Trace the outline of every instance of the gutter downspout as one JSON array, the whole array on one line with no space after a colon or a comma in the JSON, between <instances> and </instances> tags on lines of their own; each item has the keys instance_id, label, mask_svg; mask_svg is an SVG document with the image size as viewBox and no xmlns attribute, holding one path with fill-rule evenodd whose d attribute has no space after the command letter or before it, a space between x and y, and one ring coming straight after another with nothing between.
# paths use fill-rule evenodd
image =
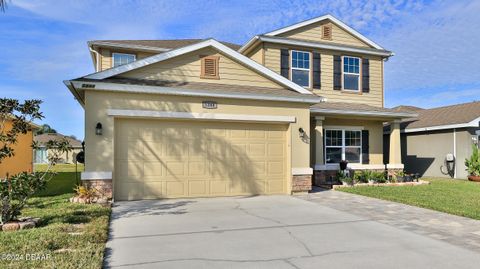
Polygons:
<instances>
[{"instance_id":1,"label":"gutter downspout","mask_svg":"<svg viewBox=\"0 0 480 269\"><path fill-rule=\"evenodd\" d=\"M454 163L454 179L458 178L457 177L457 164L456 166L457 158L457 152L456 135L456 128L454 128L453 131L453 147Z\"/></svg>"},{"instance_id":2,"label":"gutter downspout","mask_svg":"<svg viewBox=\"0 0 480 269\"><path fill-rule=\"evenodd\" d=\"M95 55L95 62L94 69L95 67L95 72L99 72L100 68L99 63L99 57L100 59L98 51L93 49L90 45L89 47L89 51Z\"/></svg>"}]
</instances>

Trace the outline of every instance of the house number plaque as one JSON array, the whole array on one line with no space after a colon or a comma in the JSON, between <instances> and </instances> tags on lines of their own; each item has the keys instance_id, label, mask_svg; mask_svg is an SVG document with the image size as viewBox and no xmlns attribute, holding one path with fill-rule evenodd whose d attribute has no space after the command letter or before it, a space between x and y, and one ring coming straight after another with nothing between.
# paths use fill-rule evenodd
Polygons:
<instances>
[{"instance_id":1,"label":"house number plaque","mask_svg":"<svg viewBox=\"0 0 480 269\"><path fill-rule=\"evenodd\" d=\"M217 102L215 101L202 101L202 107L206 109L217 109Z\"/></svg>"}]
</instances>

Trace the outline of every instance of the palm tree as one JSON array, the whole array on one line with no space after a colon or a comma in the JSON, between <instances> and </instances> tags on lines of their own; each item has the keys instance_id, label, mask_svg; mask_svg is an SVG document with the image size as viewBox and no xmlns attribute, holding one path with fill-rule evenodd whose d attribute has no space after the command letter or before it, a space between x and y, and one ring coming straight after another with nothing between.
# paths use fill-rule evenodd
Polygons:
<instances>
[{"instance_id":1,"label":"palm tree","mask_svg":"<svg viewBox=\"0 0 480 269\"><path fill-rule=\"evenodd\" d=\"M7 0L0 0L0 10L3 12L5 12L6 6L7 8Z\"/></svg>"}]
</instances>

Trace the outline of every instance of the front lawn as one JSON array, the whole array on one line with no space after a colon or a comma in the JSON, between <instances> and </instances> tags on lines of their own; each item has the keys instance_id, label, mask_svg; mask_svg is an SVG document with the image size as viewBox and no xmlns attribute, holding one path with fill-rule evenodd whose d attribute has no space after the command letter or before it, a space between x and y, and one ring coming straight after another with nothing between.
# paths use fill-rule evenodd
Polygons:
<instances>
[{"instance_id":1,"label":"front lawn","mask_svg":"<svg viewBox=\"0 0 480 269\"><path fill-rule=\"evenodd\" d=\"M75 164L56 164L56 165L52 167L52 171L59 172L75 172L75 169L77 169L77 172L83 172L84 170L84 165L79 163L78 162L77 168ZM44 171L47 169L48 165L49 164L34 164L34 171Z\"/></svg>"},{"instance_id":2,"label":"front lawn","mask_svg":"<svg viewBox=\"0 0 480 269\"><path fill-rule=\"evenodd\" d=\"M480 220L480 184L463 180L441 179L425 179L432 183L428 185L412 186L384 186L380 187L374 186L366 186L347 188L340 188L336 190L382 199L393 201L435 210Z\"/></svg>"},{"instance_id":3,"label":"front lawn","mask_svg":"<svg viewBox=\"0 0 480 269\"><path fill-rule=\"evenodd\" d=\"M108 235L108 227L110 208L94 205L73 204L67 201L73 195L65 194L56 196L32 198L23 212L23 216L39 217L43 220L38 228L13 232L0 232L0 268L101 268L106 240ZM45 260L30 260L41 256Z\"/></svg>"},{"instance_id":4,"label":"front lawn","mask_svg":"<svg viewBox=\"0 0 480 269\"><path fill-rule=\"evenodd\" d=\"M72 193L75 191L73 190L77 184L77 180L80 181L80 173L78 173L76 178L74 172L58 172L47 184L46 188L34 195L38 197L58 195Z\"/></svg>"}]
</instances>

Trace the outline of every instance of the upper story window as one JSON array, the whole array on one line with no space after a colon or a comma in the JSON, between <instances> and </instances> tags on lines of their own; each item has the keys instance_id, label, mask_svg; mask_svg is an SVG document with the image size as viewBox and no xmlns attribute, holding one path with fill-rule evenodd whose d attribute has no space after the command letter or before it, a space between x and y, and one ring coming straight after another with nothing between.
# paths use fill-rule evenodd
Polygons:
<instances>
[{"instance_id":1,"label":"upper story window","mask_svg":"<svg viewBox=\"0 0 480 269\"><path fill-rule=\"evenodd\" d=\"M330 130L326 129L325 132L325 157L326 163L340 163L340 161L345 160L351 163L361 163L361 153L362 141L361 130Z\"/></svg>"},{"instance_id":2,"label":"upper story window","mask_svg":"<svg viewBox=\"0 0 480 269\"><path fill-rule=\"evenodd\" d=\"M343 89L346 90L355 91L359 91L360 89L360 58L347 56L343 56Z\"/></svg>"},{"instance_id":3,"label":"upper story window","mask_svg":"<svg viewBox=\"0 0 480 269\"><path fill-rule=\"evenodd\" d=\"M291 55L291 80L297 84L304 87L310 87L310 52L298 51L293 50Z\"/></svg>"},{"instance_id":4,"label":"upper story window","mask_svg":"<svg viewBox=\"0 0 480 269\"><path fill-rule=\"evenodd\" d=\"M130 63L136 60L136 56L134 54L118 53L112 53L113 63L113 67L114 67Z\"/></svg>"}]
</instances>

